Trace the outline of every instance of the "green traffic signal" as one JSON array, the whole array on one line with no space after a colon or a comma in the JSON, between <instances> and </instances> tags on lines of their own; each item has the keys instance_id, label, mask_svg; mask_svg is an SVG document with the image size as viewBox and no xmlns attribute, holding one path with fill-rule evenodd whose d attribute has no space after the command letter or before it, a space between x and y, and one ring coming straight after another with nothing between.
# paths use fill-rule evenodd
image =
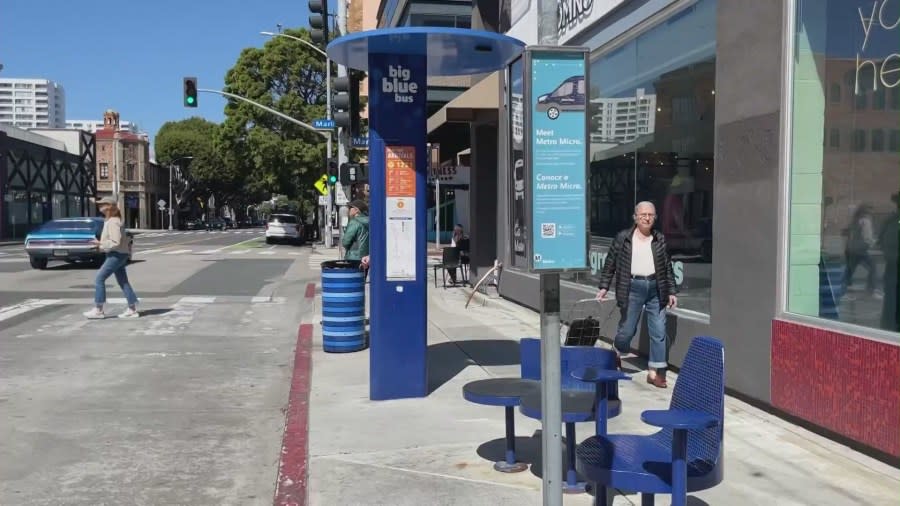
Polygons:
<instances>
[{"instance_id":1,"label":"green traffic signal","mask_svg":"<svg viewBox=\"0 0 900 506\"><path fill-rule=\"evenodd\" d=\"M197 91L198 93L197 84L197 77L187 77L183 79L184 83L184 105L187 107L197 107Z\"/></svg>"},{"instance_id":2,"label":"green traffic signal","mask_svg":"<svg viewBox=\"0 0 900 506\"><path fill-rule=\"evenodd\" d=\"M336 184L337 180L337 176L335 175L330 175L328 179L328 183L333 185Z\"/></svg>"}]
</instances>

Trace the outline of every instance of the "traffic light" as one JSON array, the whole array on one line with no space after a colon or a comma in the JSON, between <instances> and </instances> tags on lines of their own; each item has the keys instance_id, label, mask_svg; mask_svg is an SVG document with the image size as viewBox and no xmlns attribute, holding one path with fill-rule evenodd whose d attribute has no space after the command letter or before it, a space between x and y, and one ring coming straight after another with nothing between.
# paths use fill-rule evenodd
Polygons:
<instances>
[{"instance_id":1,"label":"traffic light","mask_svg":"<svg viewBox=\"0 0 900 506\"><path fill-rule=\"evenodd\" d=\"M332 102L334 109L333 117L337 126L349 130L351 136L358 136L360 120L359 85L362 76L352 71L346 76L335 78L332 88L335 93Z\"/></svg>"},{"instance_id":2,"label":"traffic light","mask_svg":"<svg viewBox=\"0 0 900 506\"><path fill-rule=\"evenodd\" d=\"M327 184L333 186L337 183L338 179L338 166L336 161L332 160L328 160L327 165L327 177L328 175Z\"/></svg>"},{"instance_id":3,"label":"traffic light","mask_svg":"<svg viewBox=\"0 0 900 506\"><path fill-rule=\"evenodd\" d=\"M184 106L195 108L198 106L197 77L186 77L183 79L184 97Z\"/></svg>"},{"instance_id":4,"label":"traffic light","mask_svg":"<svg viewBox=\"0 0 900 506\"><path fill-rule=\"evenodd\" d=\"M317 44L327 45L329 37L328 23L329 25L328 0L309 0L308 5L312 14L308 17L309 24L311 28L310 32L311 40Z\"/></svg>"},{"instance_id":5,"label":"traffic light","mask_svg":"<svg viewBox=\"0 0 900 506\"><path fill-rule=\"evenodd\" d=\"M345 163L341 165L340 178L342 185L348 185L368 182L368 167L367 163Z\"/></svg>"}]
</instances>

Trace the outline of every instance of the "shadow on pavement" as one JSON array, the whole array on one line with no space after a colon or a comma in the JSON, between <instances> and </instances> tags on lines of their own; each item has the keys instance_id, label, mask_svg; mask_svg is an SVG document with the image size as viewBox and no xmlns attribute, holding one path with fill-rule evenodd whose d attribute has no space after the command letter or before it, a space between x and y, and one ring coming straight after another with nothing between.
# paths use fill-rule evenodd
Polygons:
<instances>
[{"instance_id":1,"label":"shadow on pavement","mask_svg":"<svg viewBox=\"0 0 900 506\"><path fill-rule=\"evenodd\" d=\"M530 465L534 475L539 476L541 464L541 431L537 430L531 437L517 436L515 440L516 460ZM482 458L489 462L505 461L506 439L502 437L483 443L477 448L476 453ZM498 416L502 418L503 414L502 407L498 407ZM537 473L534 472L537 467Z\"/></svg>"},{"instance_id":2,"label":"shadow on pavement","mask_svg":"<svg viewBox=\"0 0 900 506\"><path fill-rule=\"evenodd\" d=\"M140 316L143 317L154 316L158 316L166 314L173 310L170 308L159 308L155 309L152 309L139 311Z\"/></svg>"},{"instance_id":3,"label":"shadow on pavement","mask_svg":"<svg viewBox=\"0 0 900 506\"><path fill-rule=\"evenodd\" d=\"M492 340L459 340L435 344L428 347L427 355L429 395L452 379L468 366L491 366L516 365L520 363L519 342L501 339ZM498 416L503 416L501 411Z\"/></svg>"}]
</instances>

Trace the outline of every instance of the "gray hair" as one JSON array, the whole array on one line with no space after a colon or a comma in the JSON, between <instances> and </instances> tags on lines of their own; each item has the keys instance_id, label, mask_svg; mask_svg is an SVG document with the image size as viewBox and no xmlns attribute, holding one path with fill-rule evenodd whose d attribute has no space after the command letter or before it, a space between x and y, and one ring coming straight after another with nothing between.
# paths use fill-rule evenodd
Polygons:
<instances>
[{"instance_id":1,"label":"gray hair","mask_svg":"<svg viewBox=\"0 0 900 506\"><path fill-rule=\"evenodd\" d=\"M655 205L650 201L642 201L638 203L637 203L634 209L635 216L637 214L640 207L644 206L648 206L652 208L655 214L656 210Z\"/></svg>"}]
</instances>

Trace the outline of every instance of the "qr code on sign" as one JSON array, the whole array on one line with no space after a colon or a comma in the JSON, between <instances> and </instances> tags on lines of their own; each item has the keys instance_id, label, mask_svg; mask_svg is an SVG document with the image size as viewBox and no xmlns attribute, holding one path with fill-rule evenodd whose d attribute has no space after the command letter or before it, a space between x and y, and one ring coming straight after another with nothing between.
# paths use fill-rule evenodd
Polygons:
<instances>
[{"instance_id":1,"label":"qr code on sign","mask_svg":"<svg viewBox=\"0 0 900 506\"><path fill-rule=\"evenodd\" d=\"M541 226L541 238L555 238L557 234L556 233L556 223L543 223Z\"/></svg>"}]
</instances>

